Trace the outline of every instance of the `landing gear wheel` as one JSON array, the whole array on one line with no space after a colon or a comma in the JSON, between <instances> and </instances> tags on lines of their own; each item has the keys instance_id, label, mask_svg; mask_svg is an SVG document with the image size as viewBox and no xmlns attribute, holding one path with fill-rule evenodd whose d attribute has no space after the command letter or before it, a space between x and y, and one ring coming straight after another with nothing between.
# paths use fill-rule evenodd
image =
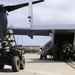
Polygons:
<instances>
[{"instance_id":1,"label":"landing gear wheel","mask_svg":"<svg viewBox=\"0 0 75 75\"><path fill-rule=\"evenodd\" d=\"M0 69L4 69L4 65L0 65Z\"/></svg>"},{"instance_id":2,"label":"landing gear wheel","mask_svg":"<svg viewBox=\"0 0 75 75\"><path fill-rule=\"evenodd\" d=\"M44 55L44 58L47 59L47 55Z\"/></svg>"},{"instance_id":3,"label":"landing gear wheel","mask_svg":"<svg viewBox=\"0 0 75 75\"><path fill-rule=\"evenodd\" d=\"M21 61L20 64L20 68L22 71L25 67L25 57L23 56Z\"/></svg>"},{"instance_id":4,"label":"landing gear wheel","mask_svg":"<svg viewBox=\"0 0 75 75\"><path fill-rule=\"evenodd\" d=\"M40 58L41 59L43 59L43 55L41 53Z\"/></svg>"},{"instance_id":5,"label":"landing gear wheel","mask_svg":"<svg viewBox=\"0 0 75 75\"><path fill-rule=\"evenodd\" d=\"M14 56L11 61L12 68L13 72L18 72L20 68L20 60L18 56Z\"/></svg>"}]
</instances>

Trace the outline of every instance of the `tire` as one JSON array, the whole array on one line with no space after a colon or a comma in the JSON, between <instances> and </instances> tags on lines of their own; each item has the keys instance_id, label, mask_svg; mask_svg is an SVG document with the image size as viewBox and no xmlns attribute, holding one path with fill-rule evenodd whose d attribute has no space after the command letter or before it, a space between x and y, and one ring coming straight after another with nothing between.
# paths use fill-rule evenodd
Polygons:
<instances>
[{"instance_id":1,"label":"tire","mask_svg":"<svg viewBox=\"0 0 75 75\"><path fill-rule=\"evenodd\" d=\"M43 59L43 55L41 53L40 58L41 59Z\"/></svg>"},{"instance_id":2,"label":"tire","mask_svg":"<svg viewBox=\"0 0 75 75\"><path fill-rule=\"evenodd\" d=\"M47 59L47 55L44 55L44 59Z\"/></svg>"},{"instance_id":3,"label":"tire","mask_svg":"<svg viewBox=\"0 0 75 75\"><path fill-rule=\"evenodd\" d=\"M20 60L18 56L14 56L11 61L12 68L13 72L18 72L20 69Z\"/></svg>"},{"instance_id":4,"label":"tire","mask_svg":"<svg viewBox=\"0 0 75 75\"><path fill-rule=\"evenodd\" d=\"M25 57L23 56L21 61L20 64L20 68L22 71L25 67Z\"/></svg>"},{"instance_id":5,"label":"tire","mask_svg":"<svg viewBox=\"0 0 75 75\"><path fill-rule=\"evenodd\" d=\"M4 69L4 65L0 65L0 69Z\"/></svg>"}]
</instances>

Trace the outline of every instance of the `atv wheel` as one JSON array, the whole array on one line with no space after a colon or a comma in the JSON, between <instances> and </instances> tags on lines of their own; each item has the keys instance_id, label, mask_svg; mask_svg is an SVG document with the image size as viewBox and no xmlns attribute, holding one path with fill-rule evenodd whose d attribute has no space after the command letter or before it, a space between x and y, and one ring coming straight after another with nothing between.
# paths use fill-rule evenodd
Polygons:
<instances>
[{"instance_id":1,"label":"atv wheel","mask_svg":"<svg viewBox=\"0 0 75 75\"><path fill-rule=\"evenodd\" d=\"M4 65L0 65L0 69L4 69Z\"/></svg>"},{"instance_id":2,"label":"atv wheel","mask_svg":"<svg viewBox=\"0 0 75 75\"><path fill-rule=\"evenodd\" d=\"M11 61L12 68L13 72L18 72L20 68L20 61L18 56L14 56Z\"/></svg>"},{"instance_id":3,"label":"atv wheel","mask_svg":"<svg viewBox=\"0 0 75 75\"><path fill-rule=\"evenodd\" d=\"M20 64L20 68L22 71L25 67L25 57L23 56L21 61Z\"/></svg>"}]
</instances>

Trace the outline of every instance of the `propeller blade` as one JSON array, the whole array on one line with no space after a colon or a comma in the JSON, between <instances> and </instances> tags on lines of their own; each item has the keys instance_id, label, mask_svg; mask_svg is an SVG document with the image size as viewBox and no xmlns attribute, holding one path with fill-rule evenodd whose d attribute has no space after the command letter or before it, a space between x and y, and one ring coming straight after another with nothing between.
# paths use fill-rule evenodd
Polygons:
<instances>
[{"instance_id":1,"label":"propeller blade","mask_svg":"<svg viewBox=\"0 0 75 75\"><path fill-rule=\"evenodd\" d=\"M10 12L17 9L24 7L29 5L29 3L25 3L16 5L8 6L4 6L4 9L8 11L9 12ZM36 1L32 2L32 4L36 4L37 3L43 2L45 0L39 0L41 1Z\"/></svg>"}]
</instances>

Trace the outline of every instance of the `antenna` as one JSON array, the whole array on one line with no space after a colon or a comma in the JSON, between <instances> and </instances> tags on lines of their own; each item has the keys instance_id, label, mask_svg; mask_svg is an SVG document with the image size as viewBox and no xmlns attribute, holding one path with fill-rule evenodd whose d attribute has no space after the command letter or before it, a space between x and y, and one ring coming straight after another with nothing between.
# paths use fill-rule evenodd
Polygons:
<instances>
[{"instance_id":1,"label":"antenna","mask_svg":"<svg viewBox=\"0 0 75 75\"><path fill-rule=\"evenodd\" d=\"M32 0L29 0L29 17L28 15L30 26L30 30L33 24L33 13L32 4Z\"/></svg>"}]
</instances>

